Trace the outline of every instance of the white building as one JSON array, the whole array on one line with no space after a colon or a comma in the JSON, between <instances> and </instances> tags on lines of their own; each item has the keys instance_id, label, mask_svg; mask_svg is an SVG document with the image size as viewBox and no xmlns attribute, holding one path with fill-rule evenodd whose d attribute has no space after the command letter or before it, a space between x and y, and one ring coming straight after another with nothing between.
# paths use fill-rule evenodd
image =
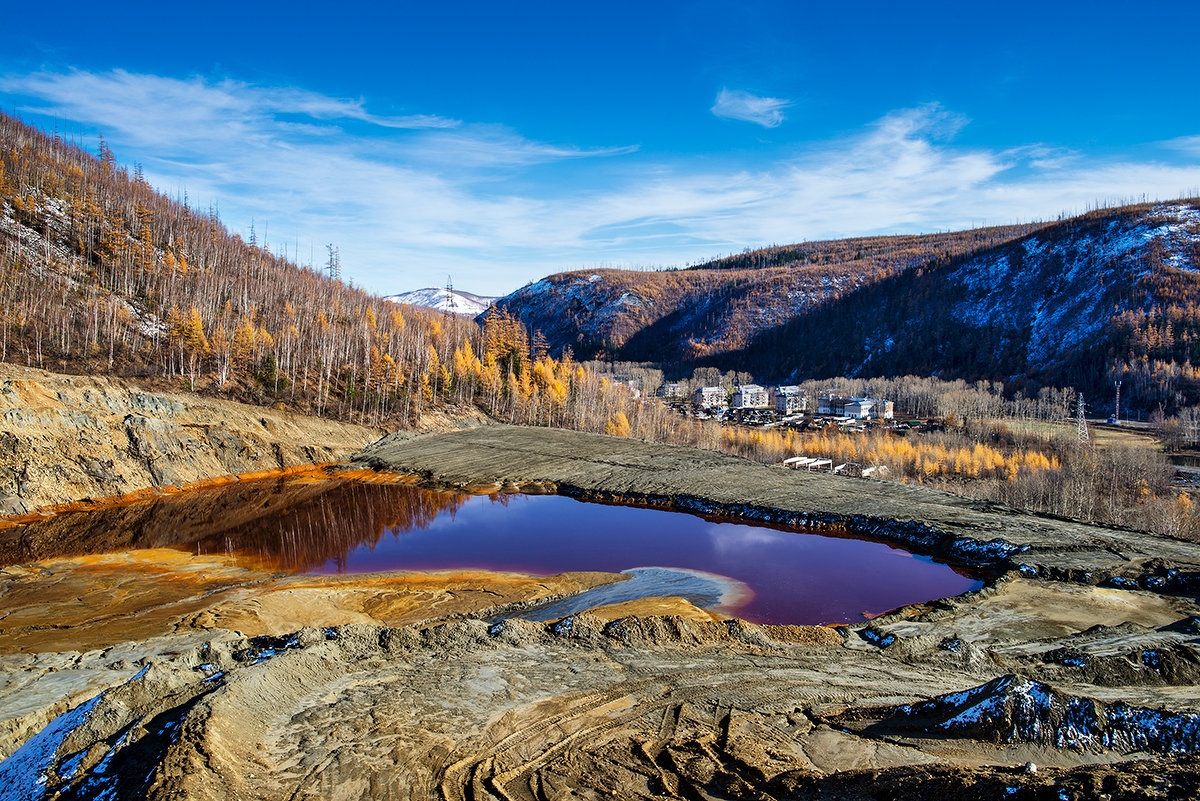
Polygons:
<instances>
[{"instance_id":1,"label":"white building","mask_svg":"<svg viewBox=\"0 0 1200 801\"><path fill-rule=\"evenodd\" d=\"M728 400L726 392L723 387L717 386L711 387L703 387L696 389L693 395L693 402L695 406L707 409L716 409L728 407Z\"/></svg>"},{"instance_id":2,"label":"white building","mask_svg":"<svg viewBox=\"0 0 1200 801\"><path fill-rule=\"evenodd\" d=\"M856 419L893 419L894 402L870 398L849 398L844 407L844 415Z\"/></svg>"},{"instance_id":3,"label":"white building","mask_svg":"<svg viewBox=\"0 0 1200 801\"><path fill-rule=\"evenodd\" d=\"M820 397L818 403L818 414L859 419L893 419L894 413L894 402L880 399L861 397L844 397L832 395Z\"/></svg>"},{"instance_id":4,"label":"white building","mask_svg":"<svg viewBox=\"0 0 1200 801\"><path fill-rule=\"evenodd\" d=\"M822 415L837 416L843 416L845 413L845 405L851 399L836 395L825 395L818 398L818 414Z\"/></svg>"},{"instance_id":5,"label":"white building","mask_svg":"<svg viewBox=\"0 0 1200 801\"><path fill-rule=\"evenodd\" d=\"M798 386L791 385L774 387L771 393L773 399L772 404L777 411L784 414L791 414L805 411L807 407L807 398L800 390Z\"/></svg>"},{"instance_id":6,"label":"white building","mask_svg":"<svg viewBox=\"0 0 1200 801\"><path fill-rule=\"evenodd\" d=\"M764 387L753 384L745 384L738 387L734 394L732 404L734 408L769 408L769 396L767 391Z\"/></svg>"}]
</instances>

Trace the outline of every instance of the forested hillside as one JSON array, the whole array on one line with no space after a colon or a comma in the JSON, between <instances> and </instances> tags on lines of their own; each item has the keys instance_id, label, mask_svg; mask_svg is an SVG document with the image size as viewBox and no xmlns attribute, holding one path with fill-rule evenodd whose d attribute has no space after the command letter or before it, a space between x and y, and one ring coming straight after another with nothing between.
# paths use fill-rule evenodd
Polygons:
<instances>
[{"instance_id":1,"label":"forested hillside","mask_svg":"<svg viewBox=\"0 0 1200 801\"><path fill-rule=\"evenodd\" d=\"M731 427L676 414L663 404L637 398L617 380L574 360L569 344L552 342L501 306L477 321L391 302L346 285L319 268L303 267L229 232L215 215L154 192L136 169L124 169L101 142L98 155L0 115L0 360L65 372L108 374L337 418L400 427L419 422L430 410L479 409L502 421L604 432L724 450L771 463L803 451L887 463L899 476L1066 514L1157 527L1190 532L1200 526L1171 493L1163 472L1133 471L1112 508L1086 505L1080 490L1118 473L1085 449L983 429L949 432L937 440L913 445L882 438L860 441ZM764 378L792 373L814 378L849 373L995 374L1029 368L1031 352L1062 370L1085 370L1075 353L1090 354L1133 382L1185 391L1192 372L1200 291L1194 271L1200 215L1194 202L1100 212L1049 227L990 229L947 235L850 240L751 253L685 270L646 274L611 271L554 276L539 285L576 287L574 297L548 290L525 294L578 301L577 314L600 319L589 298L613 298L610 332L629 331L624 347L651 347L651 339L685 320L707 332L695 310L706 307L725 328L680 340L694 359L737 362ZM936 393L1001 393L931 380ZM788 312L790 302L805 310L786 324L763 330ZM773 297L778 317L760 316L758 302ZM761 331L748 348L717 351ZM879 388L886 395L915 384L913 379ZM621 310L647 309L645 319Z\"/></svg>"},{"instance_id":2,"label":"forested hillside","mask_svg":"<svg viewBox=\"0 0 1200 801\"><path fill-rule=\"evenodd\" d=\"M1075 387L1110 397L1115 379L1123 381L1125 398L1143 407L1194 405L1200 396L1200 272L1200 200L1100 210L1052 225L1016 240L957 257L946 263L915 266L824 305L760 336L745 349L718 357L717 363L760 374L806 377L849 375L865 377L909 374L1008 381L1011 389L1028 382L1033 395L1042 384Z\"/></svg>"},{"instance_id":3,"label":"forested hillside","mask_svg":"<svg viewBox=\"0 0 1200 801\"><path fill-rule=\"evenodd\" d=\"M531 338L520 324L501 314L482 327L469 319L394 303L343 284L321 270L302 267L226 230L214 212L195 209L152 190L137 169L122 168L102 141L97 155L0 114L0 360L66 372L134 376L147 381L170 381L196 390L259 403L282 404L300 411L370 422L412 423L433 406L476 405L501 419L602 430L629 401L621 391L565 358L553 359L531 349Z\"/></svg>"},{"instance_id":4,"label":"forested hillside","mask_svg":"<svg viewBox=\"0 0 1200 801\"><path fill-rule=\"evenodd\" d=\"M759 333L780 326L792 318L917 265L944 264L958 255L1006 242L1037 229L1037 225L986 228L945 234L857 238L809 243L751 251L680 270L641 272L608 269L559 273L529 285L497 301L496 308L508 310L532 329L541 330L554 350L569 346L581 356L666 363L701 362L712 356L745 347Z\"/></svg>"},{"instance_id":5,"label":"forested hillside","mask_svg":"<svg viewBox=\"0 0 1200 801\"><path fill-rule=\"evenodd\" d=\"M749 373L762 380L919 375L1003 381L1034 394L1043 386L1073 386L1109 397L1115 380L1124 381L1126 398L1145 410L1200 404L1200 231L1200 200L1101 209L1053 223L972 230L949 234L846 239L753 251L681 270L646 273L616 270L560 273L525 287L495 304L545 333L552 348L570 346L585 356L657 363L676 376L706 365Z\"/></svg>"}]
</instances>

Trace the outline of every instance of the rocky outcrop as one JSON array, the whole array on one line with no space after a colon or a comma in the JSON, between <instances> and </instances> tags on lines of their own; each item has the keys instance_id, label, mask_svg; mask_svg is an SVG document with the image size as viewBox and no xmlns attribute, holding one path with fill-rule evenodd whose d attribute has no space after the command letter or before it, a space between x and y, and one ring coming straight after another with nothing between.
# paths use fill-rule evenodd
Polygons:
<instances>
[{"instance_id":1,"label":"rocky outcrop","mask_svg":"<svg viewBox=\"0 0 1200 801\"><path fill-rule=\"evenodd\" d=\"M224 475L263 471L339 460L378 438L380 430L185 393L150 392L117 378L67 376L0 363L0 514L18 514L51 504L119 495L143 488L182 484Z\"/></svg>"}]
</instances>

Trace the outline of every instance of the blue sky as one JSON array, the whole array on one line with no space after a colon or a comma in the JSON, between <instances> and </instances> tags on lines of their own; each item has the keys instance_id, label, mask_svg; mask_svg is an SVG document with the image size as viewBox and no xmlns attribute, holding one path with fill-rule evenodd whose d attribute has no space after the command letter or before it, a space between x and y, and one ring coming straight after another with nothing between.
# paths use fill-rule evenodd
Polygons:
<instances>
[{"instance_id":1,"label":"blue sky","mask_svg":"<svg viewBox=\"0 0 1200 801\"><path fill-rule=\"evenodd\" d=\"M152 184L201 208L217 206L226 225L306 261L329 241L340 247L345 272L358 284L384 294L445 283L484 294L502 294L551 272L582 267L680 265L757 246L861 234L932 231L1050 217L1115 200L1200 195L1200 95L1194 73L1200 5L1194 3L922 4L737 2L396 4L387 9L352 3L161 4L22 3L5 10L8 33L0 60L0 101L30 122L81 135L92 150L102 132L123 164L141 163Z\"/></svg>"}]
</instances>

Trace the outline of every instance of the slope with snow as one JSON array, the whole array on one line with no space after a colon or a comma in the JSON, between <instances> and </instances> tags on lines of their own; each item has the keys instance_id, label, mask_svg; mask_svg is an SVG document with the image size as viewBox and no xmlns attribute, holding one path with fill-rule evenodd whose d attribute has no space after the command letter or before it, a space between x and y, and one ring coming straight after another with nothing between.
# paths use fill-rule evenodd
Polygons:
<instances>
[{"instance_id":1,"label":"slope with snow","mask_svg":"<svg viewBox=\"0 0 1200 801\"><path fill-rule=\"evenodd\" d=\"M818 305L759 335L747 347L712 360L719 367L749 371L759 377L798 379L844 375L859 376L935 375L949 379L1015 381L1030 393L1047 384L1110 393L1113 378L1122 378L1143 404L1178 403L1177 392L1200 401L1200 308L1200 199L1099 210L1051 224L1012 240L913 267Z\"/></svg>"},{"instance_id":2,"label":"slope with snow","mask_svg":"<svg viewBox=\"0 0 1200 801\"><path fill-rule=\"evenodd\" d=\"M384 298L398 303L429 308L439 311L463 315L477 316L491 306L497 299L496 297L482 296L459 290L451 290L429 287L388 296Z\"/></svg>"},{"instance_id":3,"label":"slope with snow","mask_svg":"<svg viewBox=\"0 0 1200 801\"><path fill-rule=\"evenodd\" d=\"M644 272L614 269L574 271L548 276L498 300L497 305L518 317L531 329L540 330L554 349L570 346L578 356L590 357L602 354L638 361L685 362L700 360L745 347L757 335L909 267L948 258L1012 240L1043 227L1035 224L935 234L883 236L812 242L754 250L683 269Z\"/></svg>"},{"instance_id":4,"label":"slope with snow","mask_svg":"<svg viewBox=\"0 0 1200 801\"><path fill-rule=\"evenodd\" d=\"M1034 234L996 257L971 260L946 275L946 281L957 289L952 314L958 321L973 327L988 327L1027 332L1027 357L1030 365L1044 365L1063 360L1072 350L1089 345L1100 333L1114 307L1131 300L1149 302L1149 298L1130 298L1131 290L1152 270L1151 248L1161 248L1164 263L1177 268L1192 268L1185 255L1192 244L1200 241L1200 210L1184 204L1165 204L1131 219L1116 216L1075 236L1044 237Z\"/></svg>"}]
</instances>

